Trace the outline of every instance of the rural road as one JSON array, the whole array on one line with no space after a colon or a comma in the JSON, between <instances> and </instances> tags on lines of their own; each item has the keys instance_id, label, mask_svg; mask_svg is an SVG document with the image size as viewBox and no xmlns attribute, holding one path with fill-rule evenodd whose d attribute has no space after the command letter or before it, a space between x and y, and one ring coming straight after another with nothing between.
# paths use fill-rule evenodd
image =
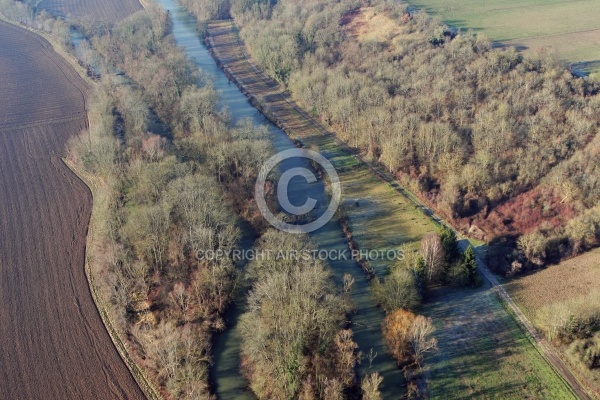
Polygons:
<instances>
[{"instance_id":1,"label":"rural road","mask_svg":"<svg viewBox=\"0 0 600 400\"><path fill-rule=\"evenodd\" d=\"M247 63L253 71L245 71L254 75L256 79L269 87L273 92L268 95L272 98L276 96L282 100L302 118L307 125L311 125L316 131L329 135L339 147L369 167L375 176L387 183L416 207L438 224L449 225L424 204L414 195L401 186L399 182L390 174L362 157L359 153L352 149L310 116L285 94L281 91L276 83L265 76L248 55L245 50L245 46L238 37L239 54ZM493 289L502 301L508 305L516 317L517 321L527 332L534 341L538 350L546 360L563 378L571 387L575 395L580 399L587 400L592 398L571 371L537 330L512 299L498 280L488 268L481 256L484 249L480 247L475 250L479 271L490 283ZM287 126L279 120L278 112L270 110L268 117L285 131ZM469 244L467 240L461 240L459 243L463 252ZM250 93L246 94L260 99L260 93ZM232 20L232 29L236 29ZM212 37L208 39L212 42Z\"/></svg>"}]
</instances>

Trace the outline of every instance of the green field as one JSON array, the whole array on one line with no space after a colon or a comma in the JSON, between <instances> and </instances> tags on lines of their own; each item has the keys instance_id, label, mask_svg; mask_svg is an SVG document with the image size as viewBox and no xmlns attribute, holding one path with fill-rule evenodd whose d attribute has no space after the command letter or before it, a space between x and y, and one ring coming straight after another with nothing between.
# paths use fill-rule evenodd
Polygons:
<instances>
[{"instance_id":1,"label":"green field","mask_svg":"<svg viewBox=\"0 0 600 400\"><path fill-rule=\"evenodd\" d=\"M562 59L574 63L579 68L600 72L600 0L574 0L570 1L560 0L493 0L489 1L477 0L409 0L411 6L424 9L431 15L438 16L447 24L485 34L491 39L516 46L524 51L535 54L542 48L553 47Z\"/></svg>"},{"instance_id":2,"label":"green field","mask_svg":"<svg viewBox=\"0 0 600 400\"><path fill-rule=\"evenodd\" d=\"M432 317L437 329L436 334L440 350L426 359L428 388L431 399L459 399L463 398L510 399L575 399L570 389L562 379L549 365L539 353L525 334L503 307L495 293L487 286L476 290L468 289L444 290L426 304L423 311L425 315Z\"/></svg>"}]
</instances>

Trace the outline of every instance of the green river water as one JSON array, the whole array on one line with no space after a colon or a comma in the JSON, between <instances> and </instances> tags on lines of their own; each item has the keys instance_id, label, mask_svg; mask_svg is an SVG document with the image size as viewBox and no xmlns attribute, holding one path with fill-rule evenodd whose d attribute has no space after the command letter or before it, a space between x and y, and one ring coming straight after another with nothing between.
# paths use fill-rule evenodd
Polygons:
<instances>
[{"instance_id":1,"label":"green river water","mask_svg":"<svg viewBox=\"0 0 600 400\"><path fill-rule=\"evenodd\" d=\"M385 313L376 305L365 274L354 260L330 261L330 264L336 284L341 288L343 275L347 273L353 276L355 281L351 296L356 312L352 317L352 328L355 340L365 356L358 368L359 377L376 370L384 379L380 388L385 399L399 398L404 391L404 379L395 362L383 344L381 330L381 324ZM157 0L160 5L170 13L173 23L173 33L177 42L206 74L211 75L215 87L220 93L220 105L227 108L235 121L250 118L254 123L268 126L273 147L278 151L295 148L293 144L283 131L273 125L249 103L247 99L219 68L205 46L198 32L195 19L176 0ZM254 397L247 387L247 383L239 371L240 359L239 355L241 338L237 326L237 321L243 310L243 304L237 304L226 315L227 330L217 336L213 350L215 364L210 373L219 399L250 399ZM289 200L296 205L301 205L310 197L317 200L317 214L327 208L329 201L322 180L309 184L301 178L293 178L289 187ZM334 219L322 228L310 234L313 241L323 250L343 250L348 248L339 223ZM293 167L308 166L304 159L295 158L281 163L279 167L282 171ZM370 363L368 354L376 355ZM245 246L251 246L251 241L246 240Z\"/></svg>"}]
</instances>

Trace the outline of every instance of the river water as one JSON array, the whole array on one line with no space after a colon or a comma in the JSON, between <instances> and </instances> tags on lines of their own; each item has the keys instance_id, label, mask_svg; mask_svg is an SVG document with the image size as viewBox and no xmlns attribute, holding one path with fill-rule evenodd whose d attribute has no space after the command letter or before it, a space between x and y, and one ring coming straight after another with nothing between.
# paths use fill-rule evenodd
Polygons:
<instances>
[{"instance_id":1,"label":"river water","mask_svg":"<svg viewBox=\"0 0 600 400\"><path fill-rule=\"evenodd\" d=\"M352 315L352 327L355 339L364 355L358 370L360 376L377 371L385 379L380 388L385 399L399 398L403 391L404 379L394 360L384 346L381 333L381 325L384 315L383 311L376 305L364 273L358 264L352 260L329 261L336 285L341 288L344 274L350 274L355 280L351 296L357 314ZM272 124L249 103L247 99L219 68L204 45L197 29L195 18L174 0L158 0L159 4L171 14L173 25L173 33L177 42L205 73L211 76L215 87L220 93L220 106L228 109L234 121L238 121L250 118L254 124L267 126L272 144L276 152L295 148L293 143L284 132ZM211 374L219 399L235 399L254 398L239 371L240 335L237 326L238 317L243 311L243 305L237 305L227 316L228 330L218 336L214 345L214 365ZM300 206L310 197L317 200L316 215L323 214L329 203L329 197L321 180L311 184L307 183L302 177L292 178L288 191L289 200L293 205ZM311 238L318 246L320 250L341 251L349 249L338 222L335 218L325 226L310 234ZM297 167L310 167L304 159L295 158L284 161L280 164L281 171ZM370 362L369 354L376 356Z\"/></svg>"}]
</instances>

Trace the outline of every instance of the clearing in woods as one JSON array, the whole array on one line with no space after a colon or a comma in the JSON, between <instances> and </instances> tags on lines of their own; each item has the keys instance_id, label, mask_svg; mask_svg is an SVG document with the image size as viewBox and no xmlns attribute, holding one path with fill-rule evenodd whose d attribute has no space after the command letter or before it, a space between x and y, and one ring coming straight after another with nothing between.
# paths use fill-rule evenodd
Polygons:
<instances>
[{"instance_id":1,"label":"clearing in woods","mask_svg":"<svg viewBox=\"0 0 600 400\"><path fill-rule=\"evenodd\" d=\"M28 31L0 21L0 85L2 92L0 103L0 278L0 359L1 371L0 399L51 398L56 399L79 398L113 399L118 398L140 399L145 397L117 352L103 324L92 298L84 270L86 236L91 207L90 191L61 161L60 156L69 137L87 128L84 98L86 85L69 64L57 54L46 40Z\"/></svg>"},{"instance_id":2,"label":"clearing in woods","mask_svg":"<svg viewBox=\"0 0 600 400\"><path fill-rule=\"evenodd\" d=\"M348 33L362 42L375 41L389 41L399 35L402 31L398 24L392 19L382 13L377 13L374 7L362 7L344 16L342 20L342 25L345 25Z\"/></svg>"},{"instance_id":3,"label":"clearing in woods","mask_svg":"<svg viewBox=\"0 0 600 400\"><path fill-rule=\"evenodd\" d=\"M489 1L473 0L409 0L408 2L412 7L426 10L429 14L438 16L449 25L484 33L490 38L534 54L540 49L548 47L555 49L561 59L574 63L576 67L600 74L600 4L600 0L576 0L572 1L556 0L493 0Z\"/></svg>"},{"instance_id":4,"label":"clearing in woods","mask_svg":"<svg viewBox=\"0 0 600 400\"><path fill-rule=\"evenodd\" d=\"M116 1L94 0L41 0L37 7L45 10L51 14L63 17L72 17L76 18L83 17L91 17L104 22L113 23L143 9L138 0L122 0Z\"/></svg>"}]
</instances>

